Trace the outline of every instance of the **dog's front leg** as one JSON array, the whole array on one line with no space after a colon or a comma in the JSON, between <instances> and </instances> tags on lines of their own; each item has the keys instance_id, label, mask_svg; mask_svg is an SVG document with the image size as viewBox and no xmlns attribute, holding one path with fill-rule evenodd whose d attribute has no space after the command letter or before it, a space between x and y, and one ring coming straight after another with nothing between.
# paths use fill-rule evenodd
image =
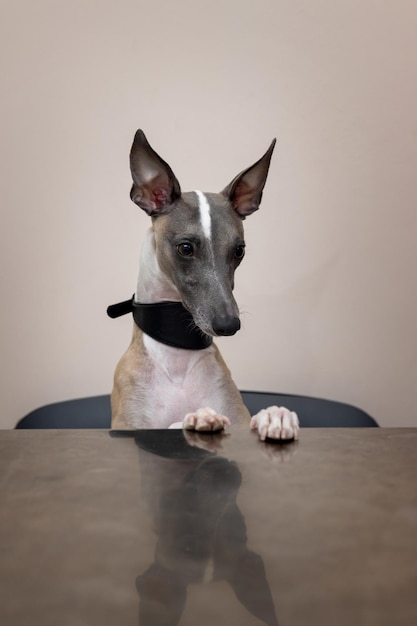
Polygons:
<instances>
[{"instance_id":1,"label":"dog's front leg","mask_svg":"<svg viewBox=\"0 0 417 626\"><path fill-rule=\"evenodd\" d=\"M259 436L262 441L269 439L286 441L291 440L297 440L299 436L300 425L297 414L283 407L273 406L263 409L251 418L250 427L253 430L257 430Z\"/></svg>"}]
</instances>

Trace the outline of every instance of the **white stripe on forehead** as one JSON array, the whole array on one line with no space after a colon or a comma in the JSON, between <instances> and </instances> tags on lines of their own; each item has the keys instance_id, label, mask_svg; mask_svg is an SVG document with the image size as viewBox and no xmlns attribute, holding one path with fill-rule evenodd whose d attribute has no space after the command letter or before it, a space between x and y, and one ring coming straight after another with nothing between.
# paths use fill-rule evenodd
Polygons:
<instances>
[{"instance_id":1,"label":"white stripe on forehead","mask_svg":"<svg viewBox=\"0 0 417 626\"><path fill-rule=\"evenodd\" d=\"M211 240L211 221L210 206L206 197L203 192L197 190L195 192L198 198L199 204L200 219L203 231L207 239Z\"/></svg>"}]
</instances>

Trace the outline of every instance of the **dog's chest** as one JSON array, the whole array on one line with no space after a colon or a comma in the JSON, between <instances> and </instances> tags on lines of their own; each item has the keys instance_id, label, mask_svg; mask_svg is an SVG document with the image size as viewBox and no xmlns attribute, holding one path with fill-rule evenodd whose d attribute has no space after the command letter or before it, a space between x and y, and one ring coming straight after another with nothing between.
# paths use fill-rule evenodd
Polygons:
<instances>
[{"instance_id":1,"label":"dog's chest","mask_svg":"<svg viewBox=\"0 0 417 626\"><path fill-rule=\"evenodd\" d=\"M147 354L148 384L148 396L151 400L150 407L152 414L147 417L152 419L153 427L164 428L175 422L182 420L186 413L194 411L202 406L216 404L216 382L223 374L215 355L215 348L211 347L201 351L181 350L162 344L144 335L144 345Z\"/></svg>"}]
</instances>

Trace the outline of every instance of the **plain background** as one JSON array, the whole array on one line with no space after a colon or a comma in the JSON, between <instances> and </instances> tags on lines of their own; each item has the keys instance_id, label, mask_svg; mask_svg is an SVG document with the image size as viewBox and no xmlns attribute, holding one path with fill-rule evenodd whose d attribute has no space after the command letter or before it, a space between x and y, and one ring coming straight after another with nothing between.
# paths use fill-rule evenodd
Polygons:
<instances>
[{"instance_id":1,"label":"plain background","mask_svg":"<svg viewBox=\"0 0 417 626\"><path fill-rule=\"evenodd\" d=\"M40 405L63 399L111 392L114 366L130 340L132 319L109 320L106 305L131 297L136 283L140 244L150 221L129 199L128 154L135 129L142 127L154 148L169 162L184 189L218 190L263 154L273 137L279 138L260 211L246 220L247 256L237 275L236 295L243 312L241 332L218 342L239 387L323 396L359 405L385 426L417 426L415 399L417 377L416 216L417 145L417 3L413 0L259 0L148 2L138 0L1 0L1 243L1 427L11 428L21 416Z\"/></svg>"}]
</instances>

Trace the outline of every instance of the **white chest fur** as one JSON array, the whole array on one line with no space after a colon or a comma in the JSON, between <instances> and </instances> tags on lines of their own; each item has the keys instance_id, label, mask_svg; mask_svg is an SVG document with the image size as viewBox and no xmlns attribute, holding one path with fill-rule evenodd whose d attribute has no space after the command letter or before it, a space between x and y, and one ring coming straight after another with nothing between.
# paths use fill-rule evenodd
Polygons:
<instances>
[{"instance_id":1,"label":"white chest fur","mask_svg":"<svg viewBox=\"0 0 417 626\"><path fill-rule=\"evenodd\" d=\"M146 408L146 418L152 421L154 428L165 428L175 422L181 421L186 413L194 411L203 406L209 405L215 408L222 403L222 395L220 391L221 384L224 378L224 371L217 358L217 351L214 345L202 350L184 350L171 347L156 341L147 335L143 335L143 344L146 352L147 368L147 394L149 402Z\"/></svg>"}]
</instances>

